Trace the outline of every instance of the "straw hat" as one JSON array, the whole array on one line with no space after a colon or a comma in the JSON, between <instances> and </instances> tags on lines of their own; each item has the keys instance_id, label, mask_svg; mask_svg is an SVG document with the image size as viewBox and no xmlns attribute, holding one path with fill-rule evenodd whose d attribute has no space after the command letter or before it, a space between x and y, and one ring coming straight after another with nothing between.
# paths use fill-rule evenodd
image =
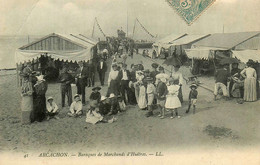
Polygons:
<instances>
[{"instance_id":1,"label":"straw hat","mask_svg":"<svg viewBox=\"0 0 260 165\"><path fill-rule=\"evenodd\" d=\"M165 77L160 78L161 81L165 83L167 82L165 81L167 81Z\"/></svg>"},{"instance_id":2,"label":"straw hat","mask_svg":"<svg viewBox=\"0 0 260 165\"><path fill-rule=\"evenodd\" d=\"M39 75L41 76L36 76L38 82L39 81L44 81L44 75Z\"/></svg>"},{"instance_id":3,"label":"straw hat","mask_svg":"<svg viewBox=\"0 0 260 165\"><path fill-rule=\"evenodd\" d=\"M114 98L115 97L114 93L111 93L109 97L110 98Z\"/></svg>"},{"instance_id":4,"label":"straw hat","mask_svg":"<svg viewBox=\"0 0 260 165\"><path fill-rule=\"evenodd\" d=\"M103 101L107 99L107 97L103 96L101 96L101 100L99 101Z\"/></svg>"},{"instance_id":5,"label":"straw hat","mask_svg":"<svg viewBox=\"0 0 260 165\"><path fill-rule=\"evenodd\" d=\"M97 90L101 90L101 87L96 87L92 88L92 91L96 90L97 88Z\"/></svg>"},{"instance_id":6,"label":"straw hat","mask_svg":"<svg viewBox=\"0 0 260 165\"><path fill-rule=\"evenodd\" d=\"M79 94L78 95L77 93L75 96L74 94L74 99L81 96Z\"/></svg>"},{"instance_id":7,"label":"straw hat","mask_svg":"<svg viewBox=\"0 0 260 165\"><path fill-rule=\"evenodd\" d=\"M154 68L158 68L159 65L156 63L152 63L151 67L152 66Z\"/></svg>"},{"instance_id":8,"label":"straw hat","mask_svg":"<svg viewBox=\"0 0 260 165\"><path fill-rule=\"evenodd\" d=\"M47 101L52 100L54 100L53 97L51 97L51 96L47 98Z\"/></svg>"},{"instance_id":9,"label":"straw hat","mask_svg":"<svg viewBox=\"0 0 260 165\"><path fill-rule=\"evenodd\" d=\"M157 74L156 77L156 79L161 79L163 76L164 78L163 74Z\"/></svg>"},{"instance_id":10,"label":"straw hat","mask_svg":"<svg viewBox=\"0 0 260 165\"><path fill-rule=\"evenodd\" d=\"M197 84L194 83L190 85L190 88L194 87L197 88Z\"/></svg>"}]
</instances>

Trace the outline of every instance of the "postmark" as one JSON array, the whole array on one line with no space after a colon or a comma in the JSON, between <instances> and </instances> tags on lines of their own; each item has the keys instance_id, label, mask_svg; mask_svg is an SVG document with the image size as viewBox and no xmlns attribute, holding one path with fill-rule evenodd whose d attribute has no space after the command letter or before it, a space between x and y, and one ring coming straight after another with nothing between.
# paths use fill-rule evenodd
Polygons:
<instances>
[{"instance_id":1,"label":"postmark","mask_svg":"<svg viewBox=\"0 0 260 165\"><path fill-rule=\"evenodd\" d=\"M189 26L190 25L209 7L217 0L166 0L176 11L186 22Z\"/></svg>"}]
</instances>

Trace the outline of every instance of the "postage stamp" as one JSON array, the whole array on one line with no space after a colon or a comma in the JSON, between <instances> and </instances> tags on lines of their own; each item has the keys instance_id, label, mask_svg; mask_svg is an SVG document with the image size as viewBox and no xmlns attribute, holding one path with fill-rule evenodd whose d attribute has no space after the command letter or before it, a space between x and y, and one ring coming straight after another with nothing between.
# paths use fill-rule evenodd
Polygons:
<instances>
[{"instance_id":1,"label":"postage stamp","mask_svg":"<svg viewBox=\"0 0 260 165\"><path fill-rule=\"evenodd\" d=\"M177 12L187 23L189 25L191 25L206 9L213 4L216 0L166 0Z\"/></svg>"}]
</instances>

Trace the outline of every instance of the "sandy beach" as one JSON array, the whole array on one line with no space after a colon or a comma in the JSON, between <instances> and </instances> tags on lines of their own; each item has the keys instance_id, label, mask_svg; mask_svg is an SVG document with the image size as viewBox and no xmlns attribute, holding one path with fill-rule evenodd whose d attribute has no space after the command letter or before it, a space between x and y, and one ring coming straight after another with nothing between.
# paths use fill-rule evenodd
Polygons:
<instances>
[{"instance_id":1,"label":"sandy beach","mask_svg":"<svg viewBox=\"0 0 260 165\"><path fill-rule=\"evenodd\" d=\"M189 86L185 84L183 87L184 101L183 106L179 110L181 118L170 119L169 115L163 120L157 117L158 110L155 110L155 116L147 118L145 116L146 111L141 111L138 107L132 106L128 106L126 111L115 115L118 119L115 123L109 124L102 123L94 125L85 123L85 116L87 105L84 108L84 114L82 118L71 118L66 115L68 111L68 107L61 109L59 116L59 120L53 119L39 123L35 123L28 125L21 125L20 118L20 99L19 90L16 83L16 75L12 72L11 74L1 75L0 82L0 145L0 149L2 153L8 152L21 153L30 153L42 151L75 151L79 152L90 151L138 151L142 152L146 151L157 150L172 153L186 150L205 149L205 150L252 148L259 146L260 131L260 111L255 107L259 107L260 102L247 102L243 104L237 104L235 100L225 101L223 98L213 102L213 94L209 91L202 88L198 87L199 96L196 114L185 114L187 107L187 99L189 90ZM59 84L51 83L48 87L46 97L53 96L59 107L61 107L60 92ZM145 61L144 66L150 69L152 61L136 54L133 59L128 58L127 62L129 66L141 59ZM214 82L213 77L203 77L199 79L203 84L213 89ZM188 74L188 68L181 67L184 76ZM101 89L101 94L105 95L107 88L107 84ZM91 88L86 88L86 95L87 101L91 91ZM76 91L76 87L72 87L74 95ZM162 59L157 62L162 63Z\"/></svg>"}]
</instances>

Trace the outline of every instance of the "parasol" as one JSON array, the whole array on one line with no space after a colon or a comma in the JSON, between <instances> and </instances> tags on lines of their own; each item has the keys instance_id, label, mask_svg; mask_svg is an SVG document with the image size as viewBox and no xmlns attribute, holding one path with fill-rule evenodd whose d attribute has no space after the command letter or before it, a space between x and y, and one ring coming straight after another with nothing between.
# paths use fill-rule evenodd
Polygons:
<instances>
[{"instance_id":1,"label":"parasol","mask_svg":"<svg viewBox=\"0 0 260 165\"><path fill-rule=\"evenodd\" d=\"M172 70L173 66L181 66L182 64L180 60L175 56L173 56L171 57L166 59L163 63L164 64L168 66L171 65L172 66L171 69L171 73L172 75Z\"/></svg>"}]
</instances>

